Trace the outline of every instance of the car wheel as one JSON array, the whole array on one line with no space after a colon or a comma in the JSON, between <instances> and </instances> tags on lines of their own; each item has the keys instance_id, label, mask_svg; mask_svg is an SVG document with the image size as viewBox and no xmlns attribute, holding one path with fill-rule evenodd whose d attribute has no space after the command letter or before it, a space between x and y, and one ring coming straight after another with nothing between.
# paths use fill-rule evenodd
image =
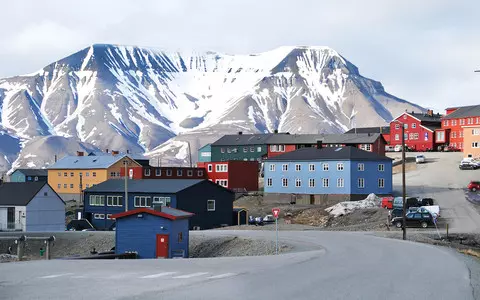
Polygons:
<instances>
[{"instance_id":1,"label":"car wheel","mask_svg":"<svg viewBox=\"0 0 480 300\"><path fill-rule=\"evenodd\" d=\"M472 192L476 192L477 190L474 186L471 190Z\"/></svg>"},{"instance_id":2,"label":"car wheel","mask_svg":"<svg viewBox=\"0 0 480 300\"><path fill-rule=\"evenodd\" d=\"M396 228L401 228L402 227L402 223L399 221L395 223Z\"/></svg>"},{"instance_id":3,"label":"car wheel","mask_svg":"<svg viewBox=\"0 0 480 300\"><path fill-rule=\"evenodd\" d=\"M421 227L423 228L427 228L428 227L428 223L426 222L421 222Z\"/></svg>"}]
</instances>

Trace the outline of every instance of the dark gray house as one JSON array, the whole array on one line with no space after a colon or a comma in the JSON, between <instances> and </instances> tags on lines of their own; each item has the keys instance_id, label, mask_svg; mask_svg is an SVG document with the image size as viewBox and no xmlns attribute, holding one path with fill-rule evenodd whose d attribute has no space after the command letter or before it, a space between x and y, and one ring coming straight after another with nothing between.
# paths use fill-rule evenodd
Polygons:
<instances>
[{"instance_id":1,"label":"dark gray house","mask_svg":"<svg viewBox=\"0 0 480 300\"><path fill-rule=\"evenodd\" d=\"M0 231L16 231L39 232L65 231L65 204L54 190L45 182L35 182L11 183L4 183L0 185Z\"/></svg>"},{"instance_id":2,"label":"dark gray house","mask_svg":"<svg viewBox=\"0 0 480 300\"><path fill-rule=\"evenodd\" d=\"M48 178L48 170L46 169L16 169L10 176L10 181L13 182L36 182L38 181L43 182L47 182Z\"/></svg>"},{"instance_id":3,"label":"dark gray house","mask_svg":"<svg viewBox=\"0 0 480 300\"><path fill-rule=\"evenodd\" d=\"M97 230L110 230L114 224L112 215L140 208L148 208L157 209L162 206L166 206L194 213L190 220L190 228L209 229L232 224L232 216L234 195L232 191L205 179L154 179L128 180L127 186L128 194L127 210L125 206L125 185L124 180L112 179L84 190L84 217L92 223Z\"/></svg>"}]
</instances>

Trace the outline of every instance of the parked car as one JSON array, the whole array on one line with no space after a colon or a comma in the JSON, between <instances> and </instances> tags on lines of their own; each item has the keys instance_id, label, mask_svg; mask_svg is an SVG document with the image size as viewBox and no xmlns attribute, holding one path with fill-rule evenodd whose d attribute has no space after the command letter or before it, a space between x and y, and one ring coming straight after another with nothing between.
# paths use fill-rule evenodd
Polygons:
<instances>
[{"instance_id":1,"label":"parked car","mask_svg":"<svg viewBox=\"0 0 480 300\"><path fill-rule=\"evenodd\" d=\"M393 202L394 198L392 197L383 197L381 203L381 207L384 208L389 209L393 209Z\"/></svg>"},{"instance_id":2,"label":"parked car","mask_svg":"<svg viewBox=\"0 0 480 300\"><path fill-rule=\"evenodd\" d=\"M256 225L256 222L255 217L251 216L249 216L248 224L251 225Z\"/></svg>"},{"instance_id":3,"label":"parked car","mask_svg":"<svg viewBox=\"0 0 480 300\"><path fill-rule=\"evenodd\" d=\"M387 152L391 152L395 151L395 147L391 145L386 145L385 147L385 151Z\"/></svg>"},{"instance_id":4,"label":"parked car","mask_svg":"<svg viewBox=\"0 0 480 300\"><path fill-rule=\"evenodd\" d=\"M433 205L431 206L413 207L408 208L408 212L411 213L411 212L428 213L432 214L435 218L439 218L440 216L440 207L437 205Z\"/></svg>"},{"instance_id":5,"label":"parked car","mask_svg":"<svg viewBox=\"0 0 480 300\"><path fill-rule=\"evenodd\" d=\"M470 191L475 192L479 190L480 190L480 181L471 181L467 186L467 187Z\"/></svg>"},{"instance_id":6,"label":"parked car","mask_svg":"<svg viewBox=\"0 0 480 300\"><path fill-rule=\"evenodd\" d=\"M402 145L397 145L394 147L394 151L397 152L401 152L402 150Z\"/></svg>"},{"instance_id":7,"label":"parked car","mask_svg":"<svg viewBox=\"0 0 480 300\"><path fill-rule=\"evenodd\" d=\"M419 200L419 202L420 206L427 206L434 205L434 199L432 198L423 198Z\"/></svg>"},{"instance_id":8,"label":"parked car","mask_svg":"<svg viewBox=\"0 0 480 300\"><path fill-rule=\"evenodd\" d=\"M430 225L434 225L433 218L433 216L429 213L411 212L407 214L406 215L405 217L406 221L405 226L408 227L419 227L426 228ZM403 223L403 218L401 217L397 217L392 219L392 223L395 227L400 228L402 227Z\"/></svg>"},{"instance_id":9,"label":"parked car","mask_svg":"<svg viewBox=\"0 0 480 300\"><path fill-rule=\"evenodd\" d=\"M406 209L410 208L411 207L419 207L421 202L415 197L406 197ZM395 197L393 201L393 208L403 208L403 197Z\"/></svg>"},{"instance_id":10,"label":"parked car","mask_svg":"<svg viewBox=\"0 0 480 300\"><path fill-rule=\"evenodd\" d=\"M459 165L459 169L464 170L475 170L480 168L480 166L476 164L467 162L466 163L462 163Z\"/></svg>"},{"instance_id":11,"label":"parked car","mask_svg":"<svg viewBox=\"0 0 480 300\"><path fill-rule=\"evenodd\" d=\"M263 226L264 225L263 218L261 217L256 217L255 220L255 225Z\"/></svg>"},{"instance_id":12,"label":"parked car","mask_svg":"<svg viewBox=\"0 0 480 300\"><path fill-rule=\"evenodd\" d=\"M275 217L274 219L273 215L267 215L263 218L263 222L266 223L271 223L275 222Z\"/></svg>"},{"instance_id":13,"label":"parked car","mask_svg":"<svg viewBox=\"0 0 480 300\"><path fill-rule=\"evenodd\" d=\"M426 160L424 155L417 155L416 158L416 163L418 164L422 163L425 163L425 159Z\"/></svg>"},{"instance_id":14,"label":"parked car","mask_svg":"<svg viewBox=\"0 0 480 300\"><path fill-rule=\"evenodd\" d=\"M395 208L391 211L391 216L393 220L393 218L402 217L403 213L403 209L401 208Z\"/></svg>"}]
</instances>

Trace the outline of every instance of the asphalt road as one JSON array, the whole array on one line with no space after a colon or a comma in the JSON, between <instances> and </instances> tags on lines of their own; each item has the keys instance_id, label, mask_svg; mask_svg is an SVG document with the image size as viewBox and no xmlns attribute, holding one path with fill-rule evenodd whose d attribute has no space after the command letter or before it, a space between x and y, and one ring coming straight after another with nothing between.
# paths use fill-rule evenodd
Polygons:
<instances>
[{"instance_id":1,"label":"asphalt road","mask_svg":"<svg viewBox=\"0 0 480 300\"><path fill-rule=\"evenodd\" d=\"M68 261L62 260L9 263L0 265L0 299L171 299L316 299L474 299L474 292L471 286L469 271L464 262L448 249L398 240L380 238L365 233L305 231L288 232L282 231L280 235L281 242L291 244L297 252L275 256L198 259L154 260L98 260ZM273 239L275 233L268 231L208 231L200 233L214 236L235 234L252 238Z\"/></svg>"},{"instance_id":2,"label":"asphalt road","mask_svg":"<svg viewBox=\"0 0 480 300\"><path fill-rule=\"evenodd\" d=\"M466 233L476 233L480 232L480 216L478 207L467 200L467 196L471 199L476 199L477 195L472 195L466 191L467 184L472 180L480 180L480 170L459 170L458 165L464 155L461 153L425 152L424 154L427 159L427 163L417 165L417 170L409 171L406 175L407 196L430 197L434 198L440 206L442 218L449 224L449 229L451 232ZM393 175L394 190L400 195L402 190L402 182L401 173ZM414 156L421 153L407 153L407 156ZM396 153L388 155L393 157L402 155Z\"/></svg>"}]
</instances>

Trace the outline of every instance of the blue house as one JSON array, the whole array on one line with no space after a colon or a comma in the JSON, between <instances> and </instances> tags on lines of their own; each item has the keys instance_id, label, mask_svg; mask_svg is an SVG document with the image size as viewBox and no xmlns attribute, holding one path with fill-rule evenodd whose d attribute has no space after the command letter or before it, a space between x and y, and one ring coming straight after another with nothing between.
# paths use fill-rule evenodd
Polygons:
<instances>
[{"instance_id":1,"label":"blue house","mask_svg":"<svg viewBox=\"0 0 480 300\"><path fill-rule=\"evenodd\" d=\"M368 194L373 193L377 195L392 195L392 159L375 153L361 150L355 147L347 147L337 148L304 148L268 159L265 163L264 192L268 194L267 201L275 198L280 200L305 204L318 204L333 203L346 200L357 200L365 198Z\"/></svg>"},{"instance_id":2,"label":"blue house","mask_svg":"<svg viewBox=\"0 0 480 300\"><path fill-rule=\"evenodd\" d=\"M164 206L175 208L194 213L194 215L190 220L190 228L201 229L207 229L232 225L232 216L234 196L234 192L210 181L205 179L154 179L128 180L127 185L128 197L127 208L124 201L125 191L125 180L111 179L84 190L84 216L98 230L108 230L113 228L115 222L111 215L140 208L158 209Z\"/></svg>"},{"instance_id":3,"label":"blue house","mask_svg":"<svg viewBox=\"0 0 480 300\"><path fill-rule=\"evenodd\" d=\"M198 149L198 162L210 162L212 161L211 156L212 158L211 149L211 144L208 144Z\"/></svg>"},{"instance_id":4,"label":"blue house","mask_svg":"<svg viewBox=\"0 0 480 300\"><path fill-rule=\"evenodd\" d=\"M189 219L194 214L164 206L155 210L147 208L139 208L111 216L116 219L116 227L115 250L117 254L129 252L137 252L139 258L157 258L188 257L189 241Z\"/></svg>"},{"instance_id":5,"label":"blue house","mask_svg":"<svg viewBox=\"0 0 480 300\"><path fill-rule=\"evenodd\" d=\"M48 170L44 169L16 169L10 176L10 181L13 182L47 182L48 176Z\"/></svg>"}]
</instances>

